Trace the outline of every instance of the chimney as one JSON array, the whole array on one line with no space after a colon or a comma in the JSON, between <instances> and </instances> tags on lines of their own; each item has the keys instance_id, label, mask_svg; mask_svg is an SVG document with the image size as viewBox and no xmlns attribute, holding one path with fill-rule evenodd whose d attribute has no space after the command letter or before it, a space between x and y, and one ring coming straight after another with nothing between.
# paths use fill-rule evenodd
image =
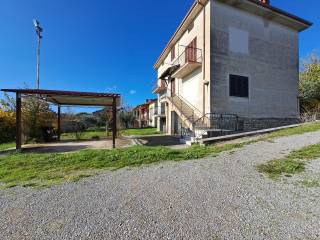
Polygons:
<instances>
[{"instance_id":1,"label":"chimney","mask_svg":"<svg viewBox=\"0 0 320 240\"><path fill-rule=\"evenodd\" d=\"M261 0L259 1L263 3L263 4L270 5L270 0Z\"/></svg>"}]
</instances>

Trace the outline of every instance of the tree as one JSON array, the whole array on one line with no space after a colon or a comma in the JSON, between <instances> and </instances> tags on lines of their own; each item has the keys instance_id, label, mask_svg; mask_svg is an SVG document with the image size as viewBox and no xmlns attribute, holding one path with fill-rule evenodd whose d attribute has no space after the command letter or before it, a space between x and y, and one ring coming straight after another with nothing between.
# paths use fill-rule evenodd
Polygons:
<instances>
[{"instance_id":1,"label":"tree","mask_svg":"<svg viewBox=\"0 0 320 240\"><path fill-rule=\"evenodd\" d=\"M54 127L54 123L56 118L56 114L51 110L49 104L45 101L37 97L31 96L27 96L22 98L22 130L26 140L28 141L33 140L39 141L43 141L47 130ZM4 99L0 99L0 109L4 112L2 115L5 113L15 119L16 105L15 99L6 93L5 92ZM13 126L10 131L14 131L15 136L15 122L10 121ZM11 135L13 133L7 133Z\"/></svg>"},{"instance_id":2,"label":"tree","mask_svg":"<svg viewBox=\"0 0 320 240\"><path fill-rule=\"evenodd\" d=\"M26 137L27 142L31 140L42 141L43 139L43 135L45 130L49 128L53 128L56 115L50 108L49 104L47 102L36 97L29 97L22 98L22 112L23 128L23 132Z\"/></svg>"},{"instance_id":3,"label":"tree","mask_svg":"<svg viewBox=\"0 0 320 240\"><path fill-rule=\"evenodd\" d=\"M15 110L15 99L11 97L6 92L4 95L4 99L0 99L0 143L4 143L6 142L13 141L15 138L16 131Z\"/></svg>"},{"instance_id":4,"label":"tree","mask_svg":"<svg viewBox=\"0 0 320 240\"><path fill-rule=\"evenodd\" d=\"M122 126L126 129L127 129L133 126L135 119L135 117L133 113L131 108L129 107L123 107L119 114L119 119Z\"/></svg>"},{"instance_id":5,"label":"tree","mask_svg":"<svg viewBox=\"0 0 320 240\"><path fill-rule=\"evenodd\" d=\"M15 137L15 116L14 112L4 111L4 109L0 109L0 143L4 143L6 142L13 141Z\"/></svg>"},{"instance_id":6,"label":"tree","mask_svg":"<svg viewBox=\"0 0 320 240\"><path fill-rule=\"evenodd\" d=\"M0 109L1 109L6 112L15 112L16 110L16 103L14 98L9 95L9 94L5 92L4 95L4 99L0 99Z\"/></svg>"},{"instance_id":7,"label":"tree","mask_svg":"<svg viewBox=\"0 0 320 240\"><path fill-rule=\"evenodd\" d=\"M320 57L314 53L309 56L307 60L303 61L303 65L302 70L300 74L300 85L299 83L301 102L302 109L304 112L313 111L318 111L320 104Z\"/></svg>"}]
</instances>

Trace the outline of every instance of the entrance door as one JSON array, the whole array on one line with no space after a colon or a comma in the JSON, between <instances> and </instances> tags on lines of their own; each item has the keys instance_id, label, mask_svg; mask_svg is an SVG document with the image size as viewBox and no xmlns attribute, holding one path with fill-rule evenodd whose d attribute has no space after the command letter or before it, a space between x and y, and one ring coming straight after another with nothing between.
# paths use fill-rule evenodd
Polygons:
<instances>
[{"instance_id":1,"label":"entrance door","mask_svg":"<svg viewBox=\"0 0 320 240\"><path fill-rule=\"evenodd\" d=\"M172 79L171 84L171 96L175 96L176 94L176 88L175 83L175 79Z\"/></svg>"},{"instance_id":2,"label":"entrance door","mask_svg":"<svg viewBox=\"0 0 320 240\"><path fill-rule=\"evenodd\" d=\"M176 112L175 111L171 111L171 132L169 132L173 135L174 135L178 134L179 128L178 116Z\"/></svg>"}]
</instances>

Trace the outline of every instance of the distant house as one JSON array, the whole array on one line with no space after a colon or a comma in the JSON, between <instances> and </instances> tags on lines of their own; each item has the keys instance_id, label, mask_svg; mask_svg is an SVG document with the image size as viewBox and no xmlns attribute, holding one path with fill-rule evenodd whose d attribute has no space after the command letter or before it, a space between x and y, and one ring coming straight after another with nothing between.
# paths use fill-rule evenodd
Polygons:
<instances>
[{"instance_id":1,"label":"distant house","mask_svg":"<svg viewBox=\"0 0 320 240\"><path fill-rule=\"evenodd\" d=\"M136 128L157 127L156 119L155 118L155 114L157 110L158 105L157 102L158 102L157 99L148 99L147 98L146 103L137 106L133 109L133 113L135 117L135 121L134 126Z\"/></svg>"},{"instance_id":2,"label":"distant house","mask_svg":"<svg viewBox=\"0 0 320 240\"><path fill-rule=\"evenodd\" d=\"M305 20L270 5L269 0L196 0L165 48L154 66L158 73L157 87L153 90L158 96L158 104L163 114L157 115L158 128L165 131L169 134L179 134L185 131L194 132L198 130L217 131L242 131L287 125L299 121L298 85L299 71L299 32L308 29L312 24Z\"/></svg>"}]
</instances>

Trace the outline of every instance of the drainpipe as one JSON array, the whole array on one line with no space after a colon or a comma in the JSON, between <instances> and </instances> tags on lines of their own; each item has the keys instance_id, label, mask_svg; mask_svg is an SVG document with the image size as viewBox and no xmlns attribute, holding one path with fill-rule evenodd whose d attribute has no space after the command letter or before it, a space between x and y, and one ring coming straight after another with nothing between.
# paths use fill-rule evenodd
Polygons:
<instances>
[{"instance_id":1,"label":"drainpipe","mask_svg":"<svg viewBox=\"0 0 320 240\"><path fill-rule=\"evenodd\" d=\"M203 114L205 114L206 110L206 101L205 90L205 86L204 81L205 83L206 61L205 57L206 53L205 49L206 41L206 18L205 9L205 5L203 2L203 0L197 0L197 3L202 6L203 10L203 48L202 53L203 71L203 81L202 85L203 95Z\"/></svg>"}]
</instances>

